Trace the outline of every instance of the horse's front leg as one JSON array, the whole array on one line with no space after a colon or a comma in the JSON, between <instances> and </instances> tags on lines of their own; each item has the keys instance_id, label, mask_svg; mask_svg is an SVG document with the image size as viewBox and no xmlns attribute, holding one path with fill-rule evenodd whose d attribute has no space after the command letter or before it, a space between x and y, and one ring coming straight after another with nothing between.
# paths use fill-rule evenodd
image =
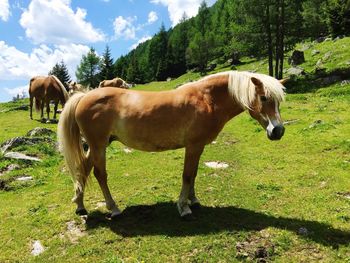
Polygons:
<instances>
[{"instance_id":1,"label":"horse's front leg","mask_svg":"<svg viewBox=\"0 0 350 263\"><path fill-rule=\"evenodd\" d=\"M182 178L182 187L177 206L181 217L184 217L191 214L192 212L189 206L189 198L191 203L195 201L194 198L196 199L194 195L194 181L197 174L198 165L200 157L204 148L203 144L199 146L192 146L186 147L185 154L184 168Z\"/></svg>"}]
</instances>

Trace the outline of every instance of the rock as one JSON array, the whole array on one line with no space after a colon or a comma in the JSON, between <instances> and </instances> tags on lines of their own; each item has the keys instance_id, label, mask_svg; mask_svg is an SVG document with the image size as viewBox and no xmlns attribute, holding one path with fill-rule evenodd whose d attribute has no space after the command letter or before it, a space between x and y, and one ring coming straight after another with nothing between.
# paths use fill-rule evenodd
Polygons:
<instances>
[{"instance_id":1,"label":"rock","mask_svg":"<svg viewBox=\"0 0 350 263\"><path fill-rule=\"evenodd\" d=\"M26 135L26 136L33 137L46 136L50 136L54 134L55 134L55 132L51 130L46 128L37 127L29 131Z\"/></svg>"},{"instance_id":2,"label":"rock","mask_svg":"<svg viewBox=\"0 0 350 263\"><path fill-rule=\"evenodd\" d=\"M170 77L169 77L165 80L168 82L169 82L173 79Z\"/></svg>"},{"instance_id":3,"label":"rock","mask_svg":"<svg viewBox=\"0 0 350 263\"><path fill-rule=\"evenodd\" d=\"M317 43L321 43L325 41L326 37L320 37L316 39L315 42Z\"/></svg>"},{"instance_id":4,"label":"rock","mask_svg":"<svg viewBox=\"0 0 350 263\"><path fill-rule=\"evenodd\" d=\"M323 64L322 59L319 59L316 64L316 68L319 69L324 68Z\"/></svg>"},{"instance_id":5,"label":"rock","mask_svg":"<svg viewBox=\"0 0 350 263\"><path fill-rule=\"evenodd\" d=\"M288 63L293 66L299 65L305 62L304 52L303 51L295 50L294 50L290 58L288 58Z\"/></svg>"},{"instance_id":6,"label":"rock","mask_svg":"<svg viewBox=\"0 0 350 263\"><path fill-rule=\"evenodd\" d=\"M33 180L33 177L31 176L19 176L21 177L17 177L16 180L17 181L28 181Z\"/></svg>"},{"instance_id":7,"label":"rock","mask_svg":"<svg viewBox=\"0 0 350 263\"><path fill-rule=\"evenodd\" d=\"M343 79L339 76L335 75L331 76L321 79L323 80L321 81L322 85L329 85L342 80Z\"/></svg>"},{"instance_id":8,"label":"rock","mask_svg":"<svg viewBox=\"0 0 350 263\"><path fill-rule=\"evenodd\" d=\"M323 57L322 60L323 62L326 61L331 58L332 54L333 54L332 51L327 52Z\"/></svg>"},{"instance_id":9,"label":"rock","mask_svg":"<svg viewBox=\"0 0 350 263\"><path fill-rule=\"evenodd\" d=\"M211 71L215 69L217 65L216 63L212 63L208 65L207 70L207 71Z\"/></svg>"},{"instance_id":10,"label":"rock","mask_svg":"<svg viewBox=\"0 0 350 263\"><path fill-rule=\"evenodd\" d=\"M341 86L350 85L350 80L344 80L341 82Z\"/></svg>"},{"instance_id":11,"label":"rock","mask_svg":"<svg viewBox=\"0 0 350 263\"><path fill-rule=\"evenodd\" d=\"M327 39L326 37L324 41L326 42L327 41L331 41L333 39L331 37L327 37Z\"/></svg>"},{"instance_id":12,"label":"rock","mask_svg":"<svg viewBox=\"0 0 350 263\"><path fill-rule=\"evenodd\" d=\"M320 51L318 50L312 50L311 53L312 56L314 56L320 53Z\"/></svg>"},{"instance_id":13,"label":"rock","mask_svg":"<svg viewBox=\"0 0 350 263\"><path fill-rule=\"evenodd\" d=\"M39 240L36 240L32 245L32 249L31 253L33 256L37 256L44 252L45 249Z\"/></svg>"},{"instance_id":14,"label":"rock","mask_svg":"<svg viewBox=\"0 0 350 263\"><path fill-rule=\"evenodd\" d=\"M39 158L28 156L24 154L16 152L8 152L4 154L4 157L8 159L13 159L27 161L41 162L41 160Z\"/></svg>"},{"instance_id":15,"label":"rock","mask_svg":"<svg viewBox=\"0 0 350 263\"><path fill-rule=\"evenodd\" d=\"M255 257L258 258L264 258L268 257L268 253L265 247L258 247L255 252Z\"/></svg>"},{"instance_id":16,"label":"rock","mask_svg":"<svg viewBox=\"0 0 350 263\"><path fill-rule=\"evenodd\" d=\"M41 142L45 142L49 141L50 142L52 141L51 138L42 138L34 137L36 138L19 137L15 137L11 139L4 142L0 147L0 151L4 153L5 152L8 150L21 145L33 145Z\"/></svg>"},{"instance_id":17,"label":"rock","mask_svg":"<svg viewBox=\"0 0 350 263\"><path fill-rule=\"evenodd\" d=\"M308 230L304 227L300 227L298 230L298 234L303 236L307 236L308 234Z\"/></svg>"},{"instance_id":18,"label":"rock","mask_svg":"<svg viewBox=\"0 0 350 263\"><path fill-rule=\"evenodd\" d=\"M205 162L205 165L210 168L217 169L225 169L229 167L230 166L226 163L222 162Z\"/></svg>"},{"instance_id":19,"label":"rock","mask_svg":"<svg viewBox=\"0 0 350 263\"><path fill-rule=\"evenodd\" d=\"M20 168L21 167L17 164L11 164L6 167L0 170L0 176L1 176L9 172Z\"/></svg>"},{"instance_id":20,"label":"rock","mask_svg":"<svg viewBox=\"0 0 350 263\"><path fill-rule=\"evenodd\" d=\"M346 36L344 35L340 35L336 37L332 40L335 42L339 40L344 38Z\"/></svg>"},{"instance_id":21,"label":"rock","mask_svg":"<svg viewBox=\"0 0 350 263\"><path fill-rule=\"evenodd\" d=\"M287 75L292 76L298 76L305 75L305 70L303 68L299 67L291 67L293 68L289 68L286 72Z\"/></svg>"},{"instance_id":22,"label":"rock","mask_svg":"<svg viewBox=\"0 0 350 263\"><path fill-rule=\"evenodd\" d=\"M132 150L128 148L124 148L123 151L128 154L128 153L132 153Z\"/></svg>"},{"instance_id":23,"label":"rock","mask_svg":"<svg viewBox=\"0 0 350 263\"><path fill-rule=\"evenodd\" d=\"M312 45L310 44L303 44L302 49L301 47L301 51L305 51L311 48Z\"/></svg>"}]
</instances>

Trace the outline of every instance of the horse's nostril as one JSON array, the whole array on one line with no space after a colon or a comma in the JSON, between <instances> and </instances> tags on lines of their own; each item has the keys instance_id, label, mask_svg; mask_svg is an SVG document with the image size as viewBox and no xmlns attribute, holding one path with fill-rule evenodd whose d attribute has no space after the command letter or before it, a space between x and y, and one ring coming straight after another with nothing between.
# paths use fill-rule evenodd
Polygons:
<instances>
[{"instance_id":1,"label":"horse's nostril","mask_svg":"<svg viewBox=\"0 0 350 263\"><path fill-rule=\"evenodd\" d=\"M273 128L272 133L273 137L277 139L279 139L284 135L285 129L283 125L277 125Z\"/></svg>"}]
</instances>

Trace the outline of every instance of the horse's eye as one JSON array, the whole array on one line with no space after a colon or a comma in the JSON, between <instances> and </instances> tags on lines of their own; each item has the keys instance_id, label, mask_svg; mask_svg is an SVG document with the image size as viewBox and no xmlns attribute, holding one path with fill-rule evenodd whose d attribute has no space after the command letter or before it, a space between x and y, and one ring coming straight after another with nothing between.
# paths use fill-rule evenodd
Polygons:
<instances>
[{"instance_id":1,"label":"horse's eye","mask_svg":"<svg viewBox=\"0 0 350 263\"><path fill-rule=\"evenodd\" d=\"M267 102L267 97L266 96L262 96L260 97L261 101L265 102L266 100Z\"/></svg>"}]
</instances>

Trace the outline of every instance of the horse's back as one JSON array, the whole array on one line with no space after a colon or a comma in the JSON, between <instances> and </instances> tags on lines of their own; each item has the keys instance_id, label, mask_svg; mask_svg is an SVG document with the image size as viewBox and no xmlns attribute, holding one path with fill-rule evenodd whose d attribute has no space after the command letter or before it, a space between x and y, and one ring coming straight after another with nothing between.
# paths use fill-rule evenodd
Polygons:
<instances>
[{"instance_id":1,"label":"horse's back","mask_svg":"<svg viewBox=\"0 0 350 263\"><path fill-rule=\"evenodd\" d=\"M79 103L76 110L76 117L79 125L90 140L98 140L103 137L105 144L111 135L117 137L119 141L133 148L148 151L158 151L183 147L192 135L188 133L188 129L193 131L196 125L200 130L203 125L200 115L206 111L206 106L200 105L204 103L200 98L196 98L194 91L188 89L157 92L137 91L107 87L91 91L84 96ZM96 129L96 127L103 127L103 129Z\"/></svg>"}]
</instances>

